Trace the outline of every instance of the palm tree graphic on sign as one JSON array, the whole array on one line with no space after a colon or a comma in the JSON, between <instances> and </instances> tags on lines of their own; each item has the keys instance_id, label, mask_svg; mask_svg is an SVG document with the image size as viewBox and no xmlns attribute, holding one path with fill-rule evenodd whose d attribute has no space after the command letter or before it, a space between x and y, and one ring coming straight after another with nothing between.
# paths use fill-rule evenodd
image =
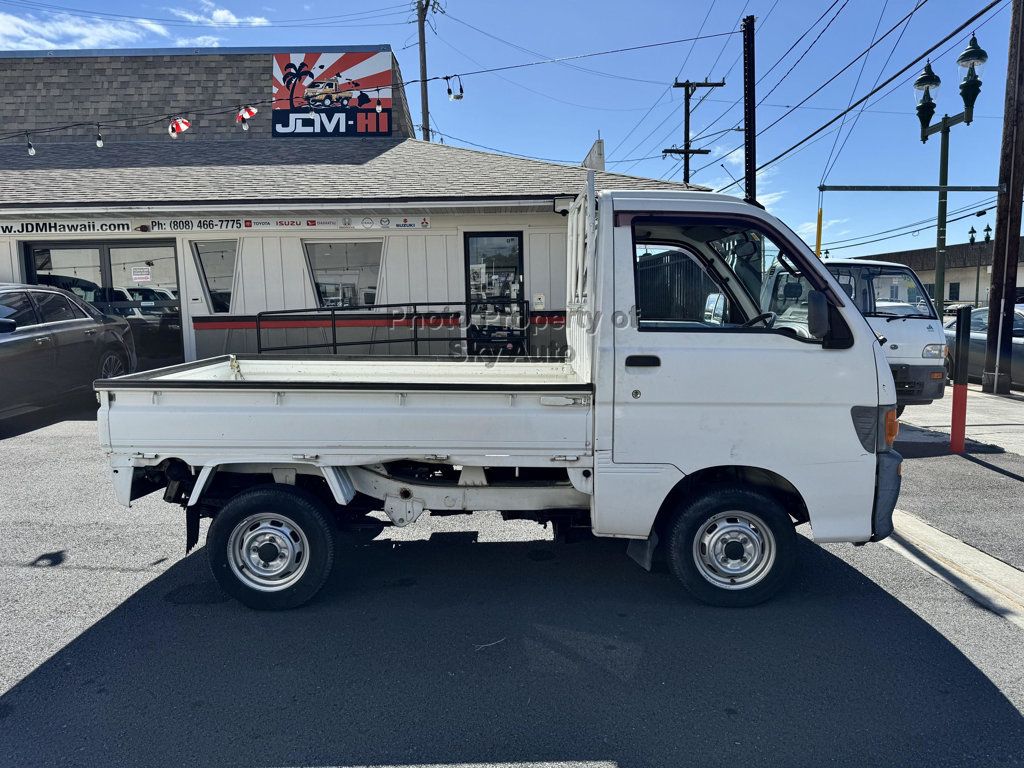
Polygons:
<instances>
[{"instance_id":1,"label":"palm tree graphic on sign","mask_svg":"<svg viewBox=\"0 0 1024 768\"><path fill-rule=\"evenodd\" d=\"M282 80L283 84L289 88L289 100L290 108L295 109L294 96L296 87L306 79L315 80L315 75L308 67L305 61L301 61L298 65L290 62L284 67Z\"/></svg>"}]
</instances>

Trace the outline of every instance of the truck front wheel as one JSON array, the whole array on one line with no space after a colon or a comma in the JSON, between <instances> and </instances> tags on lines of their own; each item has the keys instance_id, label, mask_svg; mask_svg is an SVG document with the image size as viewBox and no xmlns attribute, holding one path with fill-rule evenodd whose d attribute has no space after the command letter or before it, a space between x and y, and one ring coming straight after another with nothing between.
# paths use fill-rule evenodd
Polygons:
<instances>
[{"instance_id":1,"label":"truck front wheel","mask_svg":"<svg viewBox=\"0 0 1024 768\"><path fill-rule=\"evenodd\" d=\"M668 558L671 571L696 599L712 605L730 607L750 606L766 601L781 589L788 579L796 556L796 534L789 516L779 503L769 496L753 489L738 487L720 487L680 506L670 524L668 539Z\"/></svg>"},{"instance_id":2,"label":"truck front wheel","mask_svg":"<svg viewBox=\"0 0 1024 768\"><path fill-rule=\"evenodd\" d=\"M206 546L210 567L220 586L230 595L252 609L279 610L297 607L309 601L320 589L329 575L334 557L332 532L321 505L315 496L293 486L267 485L244 491L228 501L215 517L208 532Z\"/></svg>"}]
</instances>

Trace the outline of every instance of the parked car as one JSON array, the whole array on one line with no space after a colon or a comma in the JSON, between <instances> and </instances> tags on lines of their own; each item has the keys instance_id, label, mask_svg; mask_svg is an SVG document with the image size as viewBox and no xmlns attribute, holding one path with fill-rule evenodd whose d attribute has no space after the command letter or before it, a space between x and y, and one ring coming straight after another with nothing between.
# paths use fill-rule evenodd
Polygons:
<instances>
[{"instance_id":1,"label":"parked car","mask_svg":"<svg viewBox=\"0 0 1024 768\"><path fill-rule=\"evenodd\" d=\"M971 317L970 342L968 360L968 376L972 379L981 379L985 364L988 326L989 322L989 308L983 308L973 311ZM1012 329L1011 386L1024 387L1024 303L1015 305L1014 320ZM956 319L945 325L948 352L947 359L947 371L951 374L954 358L956 330Z\"/></svg>"},{"instance_id":2,"label":"parked car","mask_svg":"<svg viewBox=\"0 0 1024 768\"><path fill-rule=\"evenodd\" d=\"M89 391L94 380L135 371L137 361L132 333L127 319L105 315L72 293L53 287L0 283L0 389L0 418L13 416L53 404L72 393Z\"/></svg>"}]
</instances>

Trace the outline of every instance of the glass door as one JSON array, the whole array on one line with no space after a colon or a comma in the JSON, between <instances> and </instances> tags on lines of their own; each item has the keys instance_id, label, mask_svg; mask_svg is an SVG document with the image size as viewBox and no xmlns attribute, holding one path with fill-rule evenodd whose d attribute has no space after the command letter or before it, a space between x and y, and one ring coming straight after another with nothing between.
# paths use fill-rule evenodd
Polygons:
<instances>
[{"instance_id":1,"label":"glass door","mask_svg":"<svg viewBox=\"0 0 1024 768\"><path fill-rule=\"evenodd\" d=\"M523 264L523 238L521 232L488 232L484 233L465 233L465 244L467 314L469 318L468 339L469 355L526 354L529 320L528 305L524 299Z\"/></svg>"},{"instance_id":2,"label":"glass door","mask_svg":"<svg viewBox=\"0 0 1024 768\"><path fill-rule=\"evenodd\" d=\"M173 242L122 242L116 243L35 243L26 245L27 281L58 287L74 293L106 314L125 318L131 326L141 371L181 362L184 358L176 254Z\"/></svg>"}]
</instances>

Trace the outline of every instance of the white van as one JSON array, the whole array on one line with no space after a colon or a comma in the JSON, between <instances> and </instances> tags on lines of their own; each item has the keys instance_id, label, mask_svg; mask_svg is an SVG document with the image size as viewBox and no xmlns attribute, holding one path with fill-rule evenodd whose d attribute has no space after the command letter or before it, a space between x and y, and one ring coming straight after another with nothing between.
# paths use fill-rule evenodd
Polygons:
<instances>
[{"instance_id":1,"label":"white van","mask_svg":"<svg viewBox=\"0 0 1024 768\"><path fill-rule=\"evenodd\" d=\"M824 264L862 312L875 332L885 339L883 347L896 384L898 411L899 415L907 405L926 404L943 397L947 378L947 347L942 323L928 294L915 273L907 266L895 263L854 259L845 260L829 259Z\"/></svg>"}]
</instances>

